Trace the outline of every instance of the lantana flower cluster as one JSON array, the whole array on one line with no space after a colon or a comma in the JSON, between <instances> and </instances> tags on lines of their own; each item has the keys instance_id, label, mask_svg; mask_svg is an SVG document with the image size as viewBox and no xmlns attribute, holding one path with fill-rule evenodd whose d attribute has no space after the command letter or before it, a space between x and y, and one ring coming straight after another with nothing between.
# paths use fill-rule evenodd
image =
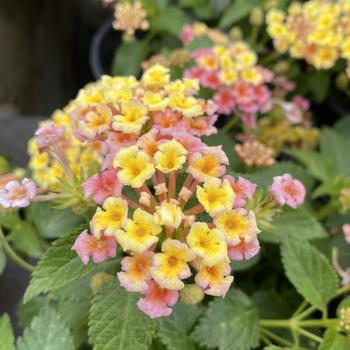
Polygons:
<instances>
[{"instance_id":1,"label":"lantana flower cluster","mask_svg":"<svg viewBox=\"0 0 350 350\"><path fill-rule=\"evenodd\" d=\"M191 43L194 39L207 36L213 43L212 47L196 49L192 54L193 64L185 72L186 76L198 79L201 86L212 92L213 100L217 105L219 115L230 115L234 114L240 118L244 133L238 138L242 140L257 140L273 148L276 153L285 145L299 146L313 148L318 142L318 130L312 127L309 110L309 102L304 97L297 95L288 101L287 95L293 93L296 85L282 76L275 75L269 70L258 64L258 58L255 52L243 41L231 39L223 33L200 24L196 23L192 26L187 25L183 28L182 39L185 44Z\"/></svg>"},{"instance_id":2,"label":"lantana flower cluster","mask_svg":"<svg viewBox=\"0 0 350 350\"><path fill-rule=\"evenodd\" d=\"M214 125L217 117L215 104L211 100L205 101L194 96L200 88L197 81L189 79L171 81L168 69L156 64L147 70L140 81L133 77L114 77L104 76L98 81L88 85L80 91L76 99L69 104L63 111L57 111L53 116L51 121L43 122L40 133L48 133L51 127L59 135L59 140L54 144L55 152L47 152L53 147L41 147L37 144L36 139L32 139L29 146L29 152L31 156L30 165L34 180L41 186L47 188L54 188L58 178L66 177L67 172L64 167L71 169L73 174L79 176L81 167L88 168L95 167L103 162L104 169L108 167L115 153L120 147L135 144L137 139L152 127L160 135L167 133L175 133L177 138L185 138L184 131L188 134L198 136L209 135L216 132Z\"/></svg>"},{"instance_id":3,"label":"lantana flower cluster","mask_svg":"<svg viewBox=\"0 0 350 350\"><path fill-rule=\"evenodd\" d=\"M194 282L197 289L208 295L224 297L233 281L231 273L230 261L249 259L259 253L258 227L254 210L248 209L247 204L253 197L257 186L242 177L235 178L225 173L229 160L220 146L209 147L198 138L191 136L192 143L182 139L176 139L168 134L160 135L158 130L152 128L133 145L120 148L114 155L111 168L87 180L84 185L85 194L92 197L99 205L90 223L90 230L84 230L78 237L73 247L84 263L88 263L90 256L95 263L101 263L109 257L115 257L117 246L126 254L121 261L121 270L116 274L120 283L128 292L138 292L143 295L137 303L138 307L152 318L171 315L171 307L177 302L181 290ZM270 190L271 199L276 207L286 204L294 208L304 202L305 190L300 182L286 174L275 178ZM108 187L104 180L108 176Z\"/></svg>"},{"instance_id":4,"label":"lantana flower cluster","mask_svg":"<svg viewBox=\"0 0 350 350\"><path fill-rule=\"evenodd\" d=\"M330 69L335 65L338 59L346 59L349 67L350 57L350 1L346 0L333 1L315 0L311 0L303 3L295 2L291 4L286 12L279 9L273 9L268 12L266 19L268 33L273 39L276 50L281 53L288 52L293 58L303 58L317 69Z\"/></svg>"},{"instance_id":5,"label":"lantana flower cluster","mask_svg":"<svg viewBox=\"0 0 350 350\"><path fill-rule=\"evenodd\" d=\"M104 172L101 177L110 172L115 176L110 187L111 191L106 197L105 187L97 184L94 178L89 179L84 186L87 195L93 194L95 200L102 205L97 209L90 223L91 235L86 230L78 237L73 247L81 257L84 263L88 263L89 255L97 263L115 255L117 245L127 254L121 261L121 270L117 275L122 286L127 290L144 294L138 303L139 308L152 317L168 316L171 312L170 306L176 303L180 292L185 286L185 281L193 275L195 284L207 294L224 297L232 282L230 260L248 259L257 254L259 247L257 235L260 231L257 226L254 211L245 209L246 200L253 197L256 185L241 177L237 179L225 175L228 159L220 147L210 147L198 140L189 144L184 140L177 140L167 135L156 138L158 131L153 129L138 140L135 145L122 148L115 154L111 169ZM101 191L106 199L101 203L99 195Z\"/></svg>"}]
</instances>

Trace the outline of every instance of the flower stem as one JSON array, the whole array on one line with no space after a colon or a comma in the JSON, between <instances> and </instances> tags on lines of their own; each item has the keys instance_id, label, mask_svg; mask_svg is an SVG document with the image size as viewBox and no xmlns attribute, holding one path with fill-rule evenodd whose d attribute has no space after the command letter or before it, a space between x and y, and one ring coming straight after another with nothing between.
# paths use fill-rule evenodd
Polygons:
<instances>
[{"instance_id":1,"label":"flower stem","mask_svg":"<svg viewBox=\"0 0 350 350\"><path fill-rule=\"evenodd\" d=\"M324 340L323 339L312 333L308 331L303 329L304 328L301 328L298 330L300 334L306 337L319 343L320 343Z\"/></svg>"},{"instance_id":2,"label":"flower stem","mask_svg":"<svg viewBox=\"0 0 350 350\"><path fill-rule=\"evenodd\" d=\"M222 131L225 133L227 133L239 122L240 118L239 116L235 115L233 115L229 121L223 126Z\"/></svg>"},{"instance_id":3,"label":"flower stem","mask_svg":"<svg viewBox=\"0 0 350 350\"><path fill-rule=\"evenodd\" d=\"M7 254L13 261L26 270L30 272L33 272L35 267L28 263L19 256L12 248L9 244L6 238L3 233L1 227L0 230L0 241L4 248Z\"/></svg>"},{"instance_id":4,"label":"flower stem","mask_svg":"<svg viewBox=\"0 0 350 350\"><path fill-rule=\"evenodd\" d=\"M344 293L350 292L350 284L348 284L338 289L335 295L335 298L341 296L339 295L346 294Z\"/></svg>"}]
</instances>

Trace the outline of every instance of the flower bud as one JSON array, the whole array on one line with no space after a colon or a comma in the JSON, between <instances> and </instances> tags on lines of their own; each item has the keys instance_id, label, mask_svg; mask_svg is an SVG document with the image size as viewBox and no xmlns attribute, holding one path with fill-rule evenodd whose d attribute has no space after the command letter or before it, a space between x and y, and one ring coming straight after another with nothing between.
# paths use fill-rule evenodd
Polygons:
<instances>
[{"instance_id":1,"label":"flower bud","mask_svg":"<svg viewBox=\"0 0 350 350\"><path fill-rule=\"evenodd\" d=\"M264 18L264 14L262 9L260 6L256 6L251 10L249 21L251 25L256 26L260 26L263 24Z\"/></svg>"},{"instance_id":2,"label":"flower bud","mask_svg":"<svg viewBox=\"0 0 350 350\"><path fill-rule=\"evenodd\" d=\"M104 272L101 272L96 274L91 278L90 283L90 287L94 295L95 294L100 290L100 289L104 283L112 280L113 278L113 276Z\"/></svg>"},{"instance_id":3,"label":"flower bud","mask_svg":"<svg viewBox=\"0 0 350 350\"><path fill-rule=\"evenodd\" d=\"M350 334L350 307L345 307L347 308L342 308L340 311L340 318L339 322L340 326L345 332Z\"/></svg>"},{"instance_id":4,"label":"flower bud","mask_svg":"<svg viewBox=\"0 0 350 350\"><path fill-rule=\"evenodd\" d=\"M265 10L269 10L274 8L278 5L278 1L276 0L266 0L263 5Z\"/></svg>"},{"instance_id":5,"label":"flower bud","mask_svg":"<svg viewBox=\"0 0 350 350\"><path fill-rule=\"evenodd\" d=\"M1 175L9 172L9 163L5 157L0 156L0 173Z\"/></svg>"},{"instance_id":6,"label":"flower bud","mask_svg":"<svg viewBox=\"0 0 350 350\"><path fill-rule=\"evenodd\" d=\"M336 76L336 78L335 83L338 89L341 90L345 90L347 88L349 79L346 73L341 73Z\"/></svg>"},{"instance_id":7,"label":"flower bud","mask_svg":"<svg viewBox=\"0 0 350 350\"><path fill-rule=\"evenodd\" d=\"M289 69L289 64L288 60L282 60L277 63L276 64L273 69L277 74L282 74L286 73Z\"/></svg>"},{"instance_id":8,"label":"flower bud","mask_svg":"<svg viewBox=\"0 0 350 350\"><path fill-rule=\"evenodd\" d=\"M180 298L183 303L189 305L200 303L204 297L204 293L202 289L195 284L190 284L186 286L181 290L180 294Z\"/></svg>"},{"instance_id":9,"label":"flower bud","mask_svg":"<svg viewBox=\"0 0 350 350\"><path fill-rule=\"evenodd\" d=\"M242 32L240 28L236 26L235 26L231 28L229 32L230 37L234 40L238 40L242 39Z\"/></svg>"},{"instance_id":10,"label":"flower bud","mask_svg":"<svg viewBox=\"0 0 350 350\"><path fill-rule=\"evenodd\" d=\"M350 210L350 188L343 188L342 190L341 188L339 200L341 205L341 210L342 212L346 212L349 208Z\"/></svg>"}]
</instances>

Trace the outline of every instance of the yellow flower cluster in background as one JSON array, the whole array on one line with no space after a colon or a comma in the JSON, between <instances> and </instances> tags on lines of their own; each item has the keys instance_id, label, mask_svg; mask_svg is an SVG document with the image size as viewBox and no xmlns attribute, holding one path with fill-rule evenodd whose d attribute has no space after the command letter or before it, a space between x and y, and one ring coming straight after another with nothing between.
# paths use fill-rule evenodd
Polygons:
<instances>
[{"instance_id":1,"label":"yellow flower cluster in background","mask_svg":"<svg viewBox=\"0 0 350 350\"><path fill-rule=\"evenodd\" d=\"M276 50L281 53L289 52L290 55L295 58L303 58L317 69L329 69L333 67L339 58L343 58L349 62L350 58L350 0L331 1L321 0L311 0L304 3L294 2L290 5L286 13L278 9L272 9L267 14L266 20L268 33L273 39Z\"/></svg>"}]
</instances>

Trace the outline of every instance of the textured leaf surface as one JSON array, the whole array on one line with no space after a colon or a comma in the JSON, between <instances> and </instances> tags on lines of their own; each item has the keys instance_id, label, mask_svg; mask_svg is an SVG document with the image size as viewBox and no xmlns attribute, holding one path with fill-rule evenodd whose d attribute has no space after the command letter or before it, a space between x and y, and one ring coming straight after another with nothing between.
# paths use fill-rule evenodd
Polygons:
<instances>
[{"instance_id":1,"label":"textured leaf surface","mask_svg":"<svg viewBox=\"0 0 350 350\"><path fill-rule=\"evenodd\" d=\"M306 167L310 173L312 175L316 178L322 181L325 181L330 178L336 175L336 169L333 168L331 160L324 155L311 150L288 149L290 150L286 150L286 153L292 156L296 159Z\"/></svg>"},{"instance_id":2,"label":"textured leaf surface","mask_svg":"<svg viewBox=\"0 0 350 350\"><path fill-rule=\"evenodd\" d=\"M335 294L338 284L338 278L333 268L325 256L314 247L307 242L293 241L295 242L290 241L287 243L283 244L281 249L282 259L286 274L288 278L295 287L298 292L311 304L321 310L325 309L328 302Z\"/></svg>"},{"instance_id":3,"label":"textured leaf surface","mask_svg":"<svg viewBox=\"0 0 350 350\"><path fill-rule=\"evenodd\" d=\"M14 337L10 320L8 315L7 314L3 314L0 318L0 350L13 350L14 348Z\"/></svg>"},{"instance_id":4,"label":"textured leaf surface","mask_svg":"<svg viewBox=\"0 0 350 350\"><path fill-rule=\"evenodd\" d=\"M17 350L65 350L72 350L74 349L71 335L68 327L59 313L52 308L46 306L33 320L29 328L26 328L22 337L18 339L17 346Z\"/></svg>"},{"instance_id":5,"label":"textured leaf surface","mask_svg":"<svg viewBox=\"0 0 350 350\"><path fill-rule=\"evenodd\" d=\"M199 316L200 316L202 312L202 308L198 305L186 305L180 302L178 302L174 308L171 316L161 320L159 329L158 334L163 344L165 344L168 350L195 350L196 348L192 340L189 336L190 333Z\"/></svg>"},{"instance_id":6,"label":"textured leaf surface","mask_svg":"<svg viewBox=\"0 0 350 350\"><path fill-rule=\"evenodd\" d=\"M227 296L223 299L217 298L211 302L204 316L200 321L198 326L194 330L193 335L194 339L202 345L211 348L217 348L220 350L245 350L253 348L259 344L259 336L258 311L252 301L240 290L231 290Z\"/></svg>"},{"instance_id":7,"label":"textured leaf surface","mask_svg":"<svg viewBox=\"0 0 350 350\"><path fill-rule=\"evenodd\" d=\"M76 237L81 232L81 228L74 233L70 235L62 237L55 241L43 258L38 264L33 273L29 286L26 291L24 297L24 303L41 293L46 292L60 288L66 285L70 282L87 274L91 271L98 268L98 265L94 264L91 261L86 267L81 261L75 252L71 250Z\"/></svg>"},{"instance_id":8,"label":"textured leaf surface","mask_svg":"<svg viewBox=\"0 0 350 350\"><path fill-rule=\"evenodd\" d=\"M70 209L57 209L53 207L51 203L47 202L38 202L36 203L32 203L29 208L30 214L33 220L34 225L42 237L47 238L57 238L66 234L68 234L77 227L83 223L84 219L80 216L76 214Z\"/></svg>"},{"instance_id":9,"label":"textured leaf surface","mask_svg":"<svg viewBox=\"0 0 350 350\"><path fill-rule=\"evenodd\" d=\"M340 334L335 330L333 329L328 329L325 334L323 342L319 345L319 350L349 350L350 348L350 342L344 335Z\"/></svg>"},{"instance_id":10,"label":"textured leaf surface","mask_svg":"<svg viewBox=\"0 0 350 350\"><path fill-rule=\"evenodd\" d=\"M327 237L326 231L313 215L301 209L291 210L293 209L286 209L278 218L273 221L273 226L270 230L262 232L259 237L265 242L281 243L293 240L302 241L323 238Z\"/></svg>"},{"instance_id":11,"label":"textured leaf surface","mask_svg":"<svg viewBox=\"0 0 350 350\"><path fill-rule=\"evenodd\" d=\"M105 284L93 299L89 317L89 335L91 340L94 345L94 350L147 350L157 329L158 322L151 319L137 308L136 303L140 296L139 294L127 292L118 285L117 281L112 281Z\"/></svg>"}]
</instances>

